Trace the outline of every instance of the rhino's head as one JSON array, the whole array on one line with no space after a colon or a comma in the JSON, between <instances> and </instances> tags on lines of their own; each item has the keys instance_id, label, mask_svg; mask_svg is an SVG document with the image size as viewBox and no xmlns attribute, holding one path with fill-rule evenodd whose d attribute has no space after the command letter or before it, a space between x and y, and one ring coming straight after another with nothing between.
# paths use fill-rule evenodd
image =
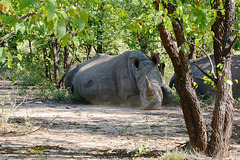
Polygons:
<instances>
[{"instance_id":1,"label":"rhino's head","mask_svg":"<svg viewBox=\"0 0 240 160\"><path fill-rule=\"evenodd\" d=\"M150 57L152 58L141 58L135 57L131 60L135 68L136 66L135 76L137 84L138 90L139 88L141 103L141 108L144 109L158 109L162 104L163 98L163 94L161 88L163 81L161 74L158 69L159 57L157 54L155 54Z\"/></svg>"}]
</instances>

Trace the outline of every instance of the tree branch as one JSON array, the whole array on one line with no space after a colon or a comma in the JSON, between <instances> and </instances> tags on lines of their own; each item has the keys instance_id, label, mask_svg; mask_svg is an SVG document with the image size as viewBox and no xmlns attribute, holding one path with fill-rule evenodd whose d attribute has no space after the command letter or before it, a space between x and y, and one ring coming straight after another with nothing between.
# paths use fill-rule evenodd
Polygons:
<instances>
[{"instance_id":1,"label":"tree branch","mask_svg":"<svg viewBox=\"0 0 240 160\"><path fill-rule=\"evenodd\" d=\"M239 37L239 35L236 35L236 36L230 45L228 49L230 51L233 46Z\"/></svg>"},{"instance_id":2,"label":"tree branch","mask_svg":"<svg viewBox=\"0 0 240 160\"><path fill-rule=\"evenodd\" d=\"M142 19L136 18L126 18L130 20L135 20L139 21L148 22L154 24L156 24L154 22Z\"/></svg>"},{"instance_id":3,"label":"tree branch","mask_svg":"<svg viewBox=\"0 0 240 160\"><path fill-rule=\"evenodd\" d=\"M209 78L214 81L215 84L217 84L217 79L213 77L212 77L204 71L197 65L195 61L193 61L194 65L205 75Z\"/></svg>"},{"instance_id":4,"label":"tree branch","mask_svg":"<svg viewBox=\"0 0 240 160\"><path fill-rule=\"evenodd\" d=\"M216 80L216 75L215 75L213 63L210 57L205 51L204 49L197 45L191 42L187 41L186 42L197 47L207 56L211 66L212 70L213 78L211 78L215 83ZM201 71L199 68L200 71L206 75L207 73L201 69ZM198 67L195 63L194 61L194 63L197 67L198 69Z\"/></svg>"},{"instance_id":5,"label":"tree branch","mask_svg":"<svg viewBox=\"0 0 240 160\"><path fill-rule=\"evenodd\" d=\"M35 15L40 15L36 13L29 13L26 15L22 16L17 19L20 20L25 18L28 17ZM1 23L0 26L1 27L5 25L5 23ZM12 22L11 20L10 24ZM40 14L41 14L41 13L40 12Z\"/></svg>"},{"instance_id":6,"label":"tree branch","mask_svg":"<svg viewBox=\"0 0 240 160\"><path fill-rule=\"evenodd\" d=\"M9 34L7 34L0 39L0 44L3 43L4 39L5 40L14 34L15 34L15 31L10 32ZM25 18L23 21L24 22L28 20L26 19L28 19L30 15L34 15L29 13L25 16L23 16L19 18L19 20ZM19 30L20 26L16 29ZM4 24L3 23L3 25L4 25Z\"/></svg>"}]
</instances>

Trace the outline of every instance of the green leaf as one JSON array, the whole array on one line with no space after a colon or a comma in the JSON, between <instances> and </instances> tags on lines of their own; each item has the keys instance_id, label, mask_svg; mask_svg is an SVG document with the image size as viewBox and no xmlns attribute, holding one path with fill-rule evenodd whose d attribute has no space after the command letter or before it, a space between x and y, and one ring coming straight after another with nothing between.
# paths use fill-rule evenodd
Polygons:
<instances>
[{"instance_id":1,"label":"green leaf","mask_svg":"<svg viewBox=\"0 0 240 160\"><path fill-rule=\"evenodd\" d=\"M35 3L35 0L22 0L19 6L20 11L21 10L25 8L34 3Z\"/></svg>"},{"instance_id":2,"label":"green leaf","mask_svg":"<svg viewBox=\"0 0 240 160\"><path fill-rule=\"evenodd\" d=\"M55 14L55 8L56 4L55 4L54 0L48 0L50 1L46 1L46 5L47 19L48 22L52 20Z\"/></svg>"},{"instance_id":3,"label":"green leaf","mask_svg":"<svg viewBox=\"0 0 240 160\"><path fill-rule=\"evenodd\" d=\"M195 82L193 82L194 87L196 87L197 89L198 85L196 82Z\"/></svg>"},{"instance_id":4,"label":"green leaf","mask_svg":"<svg viewBox=\"0 0 240 160\"><path fill-rule=\"evenodd\" d=\"M199 46L201 46L201 44L199 40L200 39L195 39L195 44Z\"/></svg>"},{"instance_id":5,"label":"green leaf","mask_svg":"<svg viewBox=\"0 0 240 160\"><path fill-rule=\"evenodd\" d=\"M68 41L68 35L66 34L62 39L62 44L63 42L62 47L65 47L67 45Z\"/></svg>"},{"instance_id":6,"label":"green leaf","mask_svg":"<svg viewBox=\"0 0 240 160\"><path fill-rule=\"evenodd\" d=\"M218 75L221 76L222 76L222 72L220 71L218 71Z\"/></svg>"},{"instance_id":7,"label":"green leaf","mask_svg":"<svg viewBox=\"0 0 240 160\"><path fill-rule=\"evenodd\" d=\"M20 63L17 63L17 68L18 70L22 70L22 65L21 67Z\"/></svg>"},{"instance_id":8,"label":"green leaf","mask_svg":"<svg viewBox=\"0 0 240 160\"><path fill-rule=\"evenodd\" d=\"M21 54L17 54L18 59L21 61L22 61L22 55Z\"/></svg>"},{"instance_id":9,"label":"green leaf","mask_svg":"<svg viewBox=\"0 0 240 160\"><path fill-rule=\"evenodd\" d=\"M63 11L60 12L63 18L63 19L68 20L68 18L67 14Z\"/></svg>"},{"instance_id":10,"label":"green leaf","mask_svg":"<svg viewBox=\"0 0 240 160\"><path fill-rule=\"evenodd\" d=\"M78 22L78 32L82 31L84 29L85 25L85 22L84 21L81 17L79 18L77 24Z\"/></svg>"},{"instance_id":11,"label":"green leaf","mask_svg":"<svg viewBox=\"0 0 240 160\"><path fill-rule=\"evenodd\" d=\"M65 20L64 19L60 19L58 22L58 38L61 39L64 35L65 37L66 31L66 27Z\"/></svg>"},{"instance_id":12,"label":"green leaf","mask_svg":"<svg viewBox=\"0 0 240 160\"><path fill-rule=\"evenodd\" d=\"M14 16L13 15L9 15L9 17L8 15L4 21L5 26L6 26L13 20Z\"/></svg>"},{"instance_id":13,"label":"green leaf","mask_svg":"<svg viewBox=\"0 0 240 160\"><path fill-rule=\"evenodd\" d=\"M221 68L223 68L223 64L221 63L220 62L217 66L217 68L223 69Z\"/></svg>"},{"instance_id":14,"label":"green leaf","mask_svg":"<svg viewBox=\"0 0 240 160\"><path fill-rule=\"evenodd\" d=\"M77 37L75 36L74 35L73 40L74 44L78 47L79 45L79 41Z\"/></svg>"},{"instance_id":15,"label":"green leaf","mask_svg":"<svg viewBox=\"0 0 240 160\"><path fill-rule=\"evenodd\" d=\"M20 27L19 30L20 30L23 35L25 31L25 26L22 22L19 27Z\"/></svg>"},{"instance_id":16,"label":"green leaf","mask_svg":"<svg viewBox=\"0 0 240 160\"><path fill-rule=\"evenodd\" d=\"M155 21L155 25L160 25L158 24L162 23L162 17L158 16Z\"/></svg>"},{"instance_id":17,"label":"green leaf","mask_svg":"<svg viewBox=\"0 0 240 160\"><path fill-rule=\"evenodd\" d=\"M78 10L77 12L76 7L72 6L67 10L67 13L70 13L71 16L75 16L78 15Z\"/></svg>"},{"instance_id":18,"label":"green leaf","mask_svg":"<svg viewBox=\"0 0 240 160\"><path fill-rule=\"evenodd\" d=\"M7 65L8 63L8 68L12 68L12 64L11 61L8 60Z\"/></svg>"},{"instance_id":19,"label":"green leaf","mask_svg":"<svg viewBox=\"0 0 240 160\"><path fill-rule=\"evenodd\" d=\"M4 48L2 46L0 49L0 60L3 64L5 62L6 58L6 53Z\"/></svg>"},{"instance_id":20,"label":"green leaf","mask_svg":"<svg viewBox=\"0 0 240 160\"><path fill-rule=\"evenodd\" d=\"M12 55L9 53L8 54L8 59L9 61L13 61Z\"/></svg>"},{"instance_id":21,"label":"green leaf","mask_svg":"<svg viewBox=\"0 0 240 160\"><path fill-rule=\"evenodd\" d=\"M86 25L88 21L88 14L87 13L84 9L80 11L80 14L85 23Z\"/></svg>"},{"instance_id":22,"label":"green leaf","mask_svg":"<svg viewBox=\"0 0 240 160\"><path fill-rule=\"evenodd\" d=\"M11 27L15 26L16 23L18 23L18 19L14 17L10 24L9 23L9 28L13 28Z\"/></svg>"}]
</instances>

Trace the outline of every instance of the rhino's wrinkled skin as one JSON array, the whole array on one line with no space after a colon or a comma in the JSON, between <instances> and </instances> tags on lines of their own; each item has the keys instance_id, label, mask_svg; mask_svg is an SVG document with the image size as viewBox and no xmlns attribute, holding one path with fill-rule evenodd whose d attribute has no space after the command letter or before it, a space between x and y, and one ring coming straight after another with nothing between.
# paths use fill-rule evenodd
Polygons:
<instances>
[{"instance_id":1,"label":"rhino's wrinkled skin","mask_svg":"<svg viewBox=\"0 0 240 160\"><path fill-rule=\"evenodd\" d=\"M198 85L198 87L196 89L197 94L203 96L203 98L207 98L211 95L215 94L215 90L213 88L210 84L206 84L201 80L199 80L205 76L196 66L193 62L194 61L202 70L206 72L206 70L211 71L211 66L209 61L207 57L202 58L193 60L190 60L190 64L192 71L192 75L193 73L194 80ZM234 98L240 97L240 84L235 83L234 81L235 79L240 80L240 55L232 55L231 58L231 67L232 75L233 87L233 94ZM175 87L178 91L178 89L175 76L174 75L170 81L169 85L172 89L173 83ZM215 64L214 55L211 55L210 57L212 61L214 66L215 66ZM215 73L216 71L214 67Z\"/></svg>"},{"instance_id":2,"label":"rhino's wrinkled skin","mask_svg":"<svg viewBox=\"0 0 240 160\"><path fill-rule=\"evenodd\" d=\"M137 51L127 51L122 54L117 56L111 56L100 54L95 56L89 60L84 62L77 66L71 68L66 75L65 82L66 87L72 87L77 96L83 101L95 104L106 102L114 104L129 103L135 106L141 106L142 109L157 109L163 104L163 98L162 85L165 84L157 65L159 61L159 57L156 55L152 56L150 60L146 55L141 52ZM168 101L173 97L169 96Z\"/></svg>"}]
</instances>

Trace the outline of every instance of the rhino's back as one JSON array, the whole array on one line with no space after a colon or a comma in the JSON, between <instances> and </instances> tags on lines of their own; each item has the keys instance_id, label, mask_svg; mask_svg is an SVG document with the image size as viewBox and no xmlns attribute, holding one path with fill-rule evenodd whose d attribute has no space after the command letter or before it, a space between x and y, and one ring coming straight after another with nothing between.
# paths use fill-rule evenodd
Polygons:
<instances>
[{"instance_id":1,"label":"rhino's back","mask_svg":"<svg viewBox=\"0 0 240 160\"><path fill-rule=\"evenodd\" d=\"M233 89L233 94L234 98L240 97L240 59L240 55L232 55L231 67L232 73ZM239 82L238 84L233 81L235 80L236 78Z\"/></svg>"},{"instance_id":2,"label":"rhino's back","mask_svg":"<svg viewBox=\"0 0 240 160\"><path fill-rule=\"evenodd\" d=\"M115 56L101 55L97 55L90 60L83 63L81 67L78 71L74 80L74 89L77 95L82 99L91 103L99 103L103 102L118 103L123 103L124 99L122 99L119 95L119 90L118 92L119 87L121 87L119 83L119 74L123 75L127 75L128 73L126 66L126 60L121 56L123 55Z\"/></svg>"},{"instance_id":3,"label":"rhino's back","mask_svg":"<svg viewBox=\"0 0 240 160\"><path fill-rule=\"evenodd\" d=\"M240 81L240 55L232 55L231 58L231 62L232 80L234 81L236 79ZM205 94L209 92L210 93L215 92L210 84L204 84L204 82L200 80L196 79L195 80L199 86L197 89L197 93L198 92L201 94ZM212 69L209 61L207 57L205 57L200 59L194 60L197 65L206 72L206 70L211 71L211 69ZM191 60L190 63L192 71L194 78L202 78L205 76L196 66L193 62L193 60ZM240 97L240 84L235 84L237 83L233 82L233 95L235 98ZM214 55L212 55L210 56L214 66L215 66L215 64ZM215 67L214 70L215 72Z\"/></svg>"}]
</instances>

